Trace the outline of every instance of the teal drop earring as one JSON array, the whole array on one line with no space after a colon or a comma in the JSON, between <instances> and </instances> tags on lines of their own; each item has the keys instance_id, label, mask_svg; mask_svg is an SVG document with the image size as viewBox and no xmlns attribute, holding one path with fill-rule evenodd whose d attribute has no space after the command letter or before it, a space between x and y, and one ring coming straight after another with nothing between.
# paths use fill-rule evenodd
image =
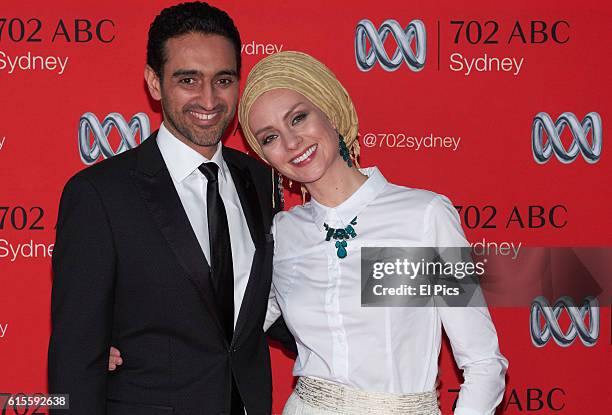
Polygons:
<instances>
[{"instance_id":1,"label":"teal drop earring","mask_svg":"<svg viewBox=\"0 0 612 415\"><path fill-rule=\"evenodd\" d=\"M344 140L344 137L339 133L338 132L339 144L339 150L340 154L345 162L347 163L349 167L353 167L353 163L351 159L349 151Z\"/></svg>"}]
</instances>

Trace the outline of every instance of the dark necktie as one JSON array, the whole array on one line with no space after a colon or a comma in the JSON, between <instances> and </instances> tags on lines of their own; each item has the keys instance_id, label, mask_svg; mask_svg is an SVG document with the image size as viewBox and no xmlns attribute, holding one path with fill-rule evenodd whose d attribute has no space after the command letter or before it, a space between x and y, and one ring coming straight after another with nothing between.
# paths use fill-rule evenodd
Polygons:
<instances>
[{"instance_id":1,"label":"dark necktie","mask_svg":"<svg viewBox=\"0 0 612 415\"><path fill-rule=\"evenodd\" d=\"M215 296L219 310L222 324L229 343L233 335L234 305L234 284L231 247L230 235L225 207L219 192L218 175L218 168L217 164L210 162L201 164L199 169L207 179L207 211L210 252L210 269Z\"/></svg>"},{"instance_id":2,"label":"dark necktie","mask_svg":"<svg viewBox=\"0 0 612 415\"><path fill-rule=\"evenodd\" d=\"M222 324L229 343L232 341L234 324L234 281L230 234L225 207L219 191L218 176L218 165L212 162L201 164L199 169L207 179L207 211L210 252L210 270L218 308ZM231 415L244 415L244 406L232 374L231 398Z\"/></svg>"}]
</instances>

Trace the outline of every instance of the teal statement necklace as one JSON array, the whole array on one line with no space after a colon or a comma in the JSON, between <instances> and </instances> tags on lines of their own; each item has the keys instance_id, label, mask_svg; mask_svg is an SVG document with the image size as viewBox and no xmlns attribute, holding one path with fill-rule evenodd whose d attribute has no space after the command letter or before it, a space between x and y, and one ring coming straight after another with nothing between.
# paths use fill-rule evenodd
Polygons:
<instances>
[{"instance_id":1,"label":"teal statement necklace","mask_svg":"<svg viewBox=\"0 0 612 415\"><path fill-rule=\"evenodd\" d=\"M325 241L330 241L332 238L336 240L335 245L337 252L337 256L341 259L347 257L347 252L346 248L348 239L355 238L357 235L353 226L357 224L357 216L351 220L350 224L343 228L338 228L338 229L330 227L327 223L324 223L324 227L327 233Z\"/></svg>"}]
</instances>

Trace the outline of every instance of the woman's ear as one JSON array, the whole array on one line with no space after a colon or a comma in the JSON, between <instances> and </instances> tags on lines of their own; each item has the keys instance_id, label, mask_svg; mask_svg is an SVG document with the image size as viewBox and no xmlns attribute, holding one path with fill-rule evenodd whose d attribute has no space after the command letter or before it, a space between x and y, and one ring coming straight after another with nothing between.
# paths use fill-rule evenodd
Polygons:
<instances>
[{"instance_id":1,"label":"woman's ear","mask_svg":"<svg viewBox=\"0 0 612 415\"><path fill-rule=\"evenodd\" d=\"M328 117L327 117L330 124L334 130L338 131L338 127L336 122L330 118Z\"/></svg>"}]
</instances>

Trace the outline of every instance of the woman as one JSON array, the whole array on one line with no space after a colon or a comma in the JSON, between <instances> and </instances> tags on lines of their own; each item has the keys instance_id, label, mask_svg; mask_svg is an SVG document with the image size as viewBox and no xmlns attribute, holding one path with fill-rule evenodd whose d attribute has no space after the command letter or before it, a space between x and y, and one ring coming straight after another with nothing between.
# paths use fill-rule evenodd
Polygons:
<instances>
[{"instance_id":1,"label":"woman","mask_svg":"<svg viewBox=\"0 0 612 415\"><path fill-rule=\"evenodd\" d=\"M297 342L298 353L293 372L299 380L282 414L439 414L434 386L443 325L450 340L457 365L464 371L465 381L461 387L455 415L492 414L502 398L507 360L500 354L495 330L486 307L455 308L417 307L361 307L361 247L411 246L416 247L467 246L455 209L446 197L431 192L394 185L388 182L376 167L358 170L352 158L358 153L357 135L358 127L357 116L350 97L330 70L314 58L300 52L282 52L263 59L250 72L239 107L239 120L248 143L254 151L284 177L301 183L312 197L309 202L276 215L273 228L275 247L273 286L266 324L266 328L282 313Z\"/></svg>"}]
</instances>

